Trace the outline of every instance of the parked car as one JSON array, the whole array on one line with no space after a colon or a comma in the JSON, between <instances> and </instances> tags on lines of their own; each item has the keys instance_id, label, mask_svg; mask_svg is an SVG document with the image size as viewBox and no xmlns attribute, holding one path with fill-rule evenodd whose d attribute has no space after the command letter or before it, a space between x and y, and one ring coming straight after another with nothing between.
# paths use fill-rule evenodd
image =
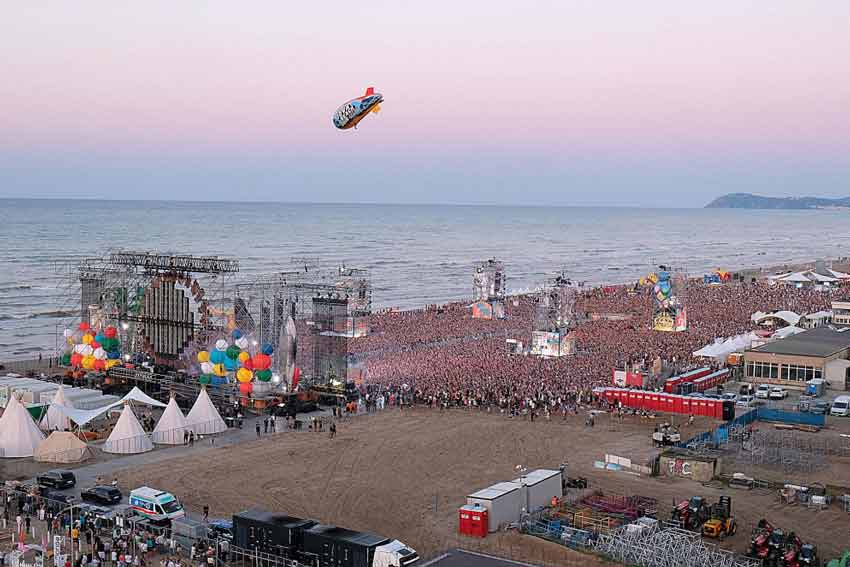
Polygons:
<instances>
[{"instance_id":1,"label":"parked car","mask_svg":"<svg viewBox=\"0 0 850 567\"><path fill-rule=\"evenodd\" d=\"M769 395L769 399L774 400L782 400L787 398L788 394L787 390L781 387L775 386L770 389Z\"/></svg>"},{"instance_id":2,"label":"parked car","mask_svg":"<svg viewBox=\"0 0 850 567\"><path fill-rule=\"evenodd\" d=\"M830 406L829 402L825 401L818 401L810 405L810 412L816 414L823 415L829 412Z\"/></svg>"},{"instance_id":3,"label":"parked car","mask_svg":"<svg viewBox=\"0 0 850 567\"><path fill-rule=\"evenodd\" d=\"M58 511L74 504L77 502L77 498L72 495L54 490L49 490L43 489L41 492L41 496L48 502L48 506L55 511Z\"/></svg>"},{"instance_id":4,"label":"parked car","mask_svg":"<svg viewBox=\"0 0 850 567\"><path fill-rule=\"evenodd\" d=\"M850 396L838 396L832 403L829 414L833 416L846 416L850 415Z\"/></svg>"},{"instance_id":5,"label":"parked car","mask_svg":"<svg viewBox=\"0 0 850 567\"><path fill-rule=\"evenodd\" d=\"M738 401L738 394L737 394L733 392L727 392L722 395L722 399L725 401L729 401L736 402Z\"/></svg>"},{"instance_id":6,"label":"parked car","mask_svg":"<svg viewBox=\"0 0 850 567\"><path fill-rule=\"evenodd\" d=\"M768 399L771 389L770 385L766 384L760 384L757 388L755 392L755 397L762 399Z\"/></svg>"},{"instance_id":7,"label":"parked car","mask_svg":"<svg viewBox=\"0 0 850 567\"><path fill-rule=\"evenodd\" d=\"M96 485L81 492L81 497L83 501L94 502L109 505L120 503L123 497L123 496L118 488L112 486Z\"/></svg>"},{"instance_id":8,"label":"parked car","mask_svg":"<svg viewBox=\"0 0 850 567\"><path fill-rule=\"evenodd\" d=\"M211 540L225 539L229 542L233 542L233 526L232 521L224 519L215 519L208 522L208 535Z\"/></svg>"},{"instance_id":9,"label":"parked car","mask_svg":"<svg viewBox=\"0 0 850 567\"><path fill-rule=\"evenodd\" d=\"M71 471L63 470L52 470L37 476L36 479L37 484L44 487L48 487L60 490L71 488L76 485L76 480L75 476Z\"/></svg>"},{"instance_id":10,"label":"parked car","mask_svg":"<svg viewBox=\"0 0 850 567\"><path fill-rule=\"evenodd\" d=\"M735 405L738 407L743 407L747 408L755 406L755 398L751 395L744 395L739 397Z\"/></svg>"}]
</instances>

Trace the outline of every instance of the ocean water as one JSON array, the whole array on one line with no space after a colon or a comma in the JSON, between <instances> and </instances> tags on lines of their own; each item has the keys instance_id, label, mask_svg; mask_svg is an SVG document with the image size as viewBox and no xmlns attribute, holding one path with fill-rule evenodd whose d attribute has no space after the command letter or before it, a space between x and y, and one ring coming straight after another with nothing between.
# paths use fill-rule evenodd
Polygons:
<instances>
[{"instance_id":1,"label":"ocean water","mask_svg":"<svg viewBox=\"0 0 850 567\"><path fill-rule=\"evenodd\" d=\"M524 291L536 288L556 271L564 269L571 277L591 283L617 283L635 280L660 263L673 264L696 276L710 269L767 266L847 255L850 240L850 211L756 211L748 210L378 205L105 201L84 200L0 200L0 361L53 353L57 335L79 314L79 293L68 277L68 267L80 258L101 256L114 248L235 257L240 260L240 278L289 269L292 256L318 257L326 269L342 264L371 269L374 307L409 307L471 297L473 264L494 255L505 263L509 291Z\"/></svg>"}]
</instances>

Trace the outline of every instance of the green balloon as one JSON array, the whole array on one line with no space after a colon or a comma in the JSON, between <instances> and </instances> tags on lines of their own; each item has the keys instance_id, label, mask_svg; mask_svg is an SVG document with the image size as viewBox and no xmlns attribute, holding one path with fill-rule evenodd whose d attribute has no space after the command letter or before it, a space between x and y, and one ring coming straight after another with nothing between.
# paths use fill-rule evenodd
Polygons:
<instances>
[{"instance_id":1,"label":"green balloon","mask_svg":"<svg viewBox=\"0 0 850 567\"><path fill-rule=\"evenodd\" d=\"M236 360L241 351L239 347L235 345L232 345L227 348L226 352L226 356L232 360Z\"/></svg>"},{"instance_id":2,"label":"green balloon","mask_svg":"<svg viewBox=\"0 0 850 567\"><path fill-rule=\"evenodd\" d=\"M205 374L198 376L198 382L202 385L206 385L210 384L212 380L211 375Z\"/></svg>"},{"instance_id":3,"label":"green balloon","mask_svg":"<svg viewBox=\"0 0 850 567\"><path fill-rule=\"evenodd\" d=\"M61 365L66 366L70 365L71 353L67 353L62 356L60 361Z\"/></svg>"},{"instance_id":4,"label":"green balloon","mask_svg":"<svg viewBox=\"0 0 850 567\"><path fill-rule=\"evenodd\" d=\"M262 370L254 372L257 379L263 382L267 382L271 379L272 375L271 370Z\"/></svg>"}]
</instances>

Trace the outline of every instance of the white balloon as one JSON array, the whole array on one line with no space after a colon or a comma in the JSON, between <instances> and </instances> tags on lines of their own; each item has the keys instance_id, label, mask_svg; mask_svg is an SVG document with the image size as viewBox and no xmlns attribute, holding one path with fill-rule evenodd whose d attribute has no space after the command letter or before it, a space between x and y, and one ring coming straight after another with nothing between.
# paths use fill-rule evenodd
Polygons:
<instances>
[{"instance_id":1,"label":"white balloon","mask_svg":"<svg viewBox=\"0 0 850 567\"><path fill-rule=\"evenodd\" d=\"M93 354L94 350L91 346L91 345L84 344L82 349L81 352L84 356L89 356Z\"/></svg>"},{"instance_id":2,"label":"white balloon","mask_svg":"<svg viewBox=\"0 0 850 567\"><path fill-rule=\"evenodd\" d=\"M76 344L73 349L75 353L82 354L84 350L87 345L83 344Z\"/></svg>"},{"instance_id":3,"label":"white balloon","mask_svg":"<svg viewBox=\"0 0 850 567\"><path fill-rule=\"evenodd\" d=\"M221 351L225 351L227 349L228 345L227 341L223 339L220 339L216 341L215 345L217 350Z\"/></svg>"},{"instance_id":4,"label":"white balloon","mask_svg":"<svg viewBox=\"0 0 850 567\"><path fill-rule=\"evenodd\" d=\"M99 360L104 360L107 358L107 354L105 350L101 347L98 347L93 353L94 357Z\"/></svg>"},{"instance_id":5,"label":"white balloon","mask_svg":"<svg viewBox=\"0 0 850 567\"><path fill-rule=\"evenodd\" d=\"M201 364L201 369L204 374L211 374L213 371L214 366L213 363L209 362L204 362L202 363Z\"/></svg>"},{"instance_id":6,"label":"white balloon","mask_svg":"<svg viewBox=\"0 0 850 567\"><path fill-rule=\"evenodd\" d=\"M240 338L236 340L236 345L242 350L248 349L247 348L249 344L248 339L245 337L240 337Z\"/></svg>"}]
</instances>

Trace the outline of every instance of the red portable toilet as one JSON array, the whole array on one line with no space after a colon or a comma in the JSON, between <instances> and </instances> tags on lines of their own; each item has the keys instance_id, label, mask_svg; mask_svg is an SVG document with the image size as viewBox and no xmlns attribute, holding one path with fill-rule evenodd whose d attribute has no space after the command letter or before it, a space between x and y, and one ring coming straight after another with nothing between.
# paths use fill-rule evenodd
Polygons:
<instances>
[{"instance_id":1,"label":"red portable toilet","mask_svg":"<svg viewBox=\"0 0 850 567\"><path fill-rule=\"evenodd\" d=\"M469 504L462 506L459 510L459 532L463 535L475 537L486 537L489 530L488 512L486 508L478 504Z\"/></svg>"}]
</instances>

